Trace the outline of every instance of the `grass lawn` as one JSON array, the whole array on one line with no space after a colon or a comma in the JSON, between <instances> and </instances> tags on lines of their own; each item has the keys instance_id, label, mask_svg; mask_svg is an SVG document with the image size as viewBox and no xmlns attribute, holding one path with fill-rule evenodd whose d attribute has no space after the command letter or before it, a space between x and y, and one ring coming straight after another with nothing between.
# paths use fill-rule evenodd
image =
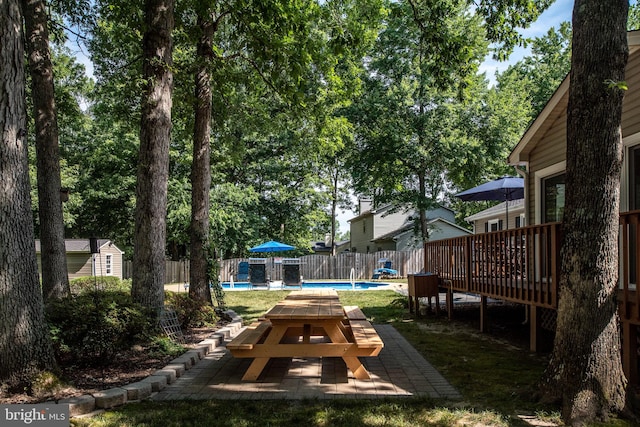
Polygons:
<instances>
[{"instance_id":1,"label":"grass lawn","mask_svg":"<svg viewBox=\"0 0 640 427\"><path fill-rule=\"evenodd\" d=\"M358 305L373 323L390 323L464 396L462 401L453 401L418 398L398 398L378 400L226 401L191 401L130 403L92 418L72 420L74 426L262 426L289 426L302 427L345 426L527 426L532 425L526 418L559 424L558 408L540 405L534 400L535 386L547 363L546 358L505 342L481 334L466 324L432 316L416 319L409 316L405 298L392 291L344 291L339 293L343 305ZM285 296L287 291L226 292L226 304L242 317L246 324L252 322ZM629 426L633 425L621 420L614 420L606 426Z\"/></svg>"}]
</instances>

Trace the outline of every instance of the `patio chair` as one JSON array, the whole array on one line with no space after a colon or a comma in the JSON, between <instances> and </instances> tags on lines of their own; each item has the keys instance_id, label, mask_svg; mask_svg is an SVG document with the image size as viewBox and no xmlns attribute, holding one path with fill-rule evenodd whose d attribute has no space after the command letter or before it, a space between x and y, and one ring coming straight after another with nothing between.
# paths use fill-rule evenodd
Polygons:
<instances>
[{"instance_id":1,"label":"patio chair","mask_svg":"<svg viewBox=\"0 0 640 427\"><path fill-rule=\"evenodd\" d=\"M300 259L283 259L283 282L282 284L283 288L292 287L297 287L301 290L303 282L302 277L300 273Z\"/></svg>"},{"instance_id":2,"label":"patio chair","mask_svg":"<svg viewBox=\"0 0 640 427\"><path fill-rule=\"evenodd\" d=\"M238 265L238 269L236 277L236 281L241 282L248 281L249 273L249 262L245 261L241 261Z\"/></svg>"},{"instance_id":3,"label":"patio chair","mask_svg":"<svg viewBox=\"0 0 640 427\"><path fill-rule=\"evenodd\" d=\"M270 287L270 281L266 274L266 259L249 259L249 274L248 272L249 287L251 289L255 289L259 287L266 287L268 290Z\"/></svg>"},{"instance_id":4,"label":"patio chair","mask_svg":"<svg viewBox=\"0 0 640 427\"><path fill-rule=\"evenodd\" d=\"M382 258L377 261L383 265L383 267L375 269L372 278L373 279L395 278L398 277L398 271L392 268L392 261L385 258Z\"/></svg>"}]
</instances>

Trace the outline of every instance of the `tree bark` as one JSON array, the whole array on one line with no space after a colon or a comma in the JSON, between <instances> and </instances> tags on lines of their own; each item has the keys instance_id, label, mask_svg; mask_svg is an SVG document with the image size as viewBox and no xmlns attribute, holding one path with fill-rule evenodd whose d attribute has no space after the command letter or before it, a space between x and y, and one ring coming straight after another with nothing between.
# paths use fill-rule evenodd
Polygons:
<instances>
[{"instance_id":1,"label":"tree bark","mask_svg":"<svg viewBox=\"0 0 640 427\"><path fill-rule=\"evenodd\" d=\"M143 72L147 85L142 101L139 160L137 177L132 288L132 298L158 314L164 303L166 224L169 152L170 141L173 75L172 70L172 33L174 26L174 0L145 0L145 31L143 39Z\"/></svg>"},{"instance_id":2,"label":"tree bark","mask_svg":"<svg viewBox=\"0 0 640 427\"><path fill-rule=\"evenodd\" d=\"M35 374L42 370L51 370L56 367L47 326L44 319L43 300L38 275L34 241L33 218L31 207L26 125L23 26L23 19L19 0L2 0L0 4L0 91L0 128L2 132L2 142L0 146L0 381L12 384L28 384Z\"/></svg>"},{"instance_id":3,"label":"tree bark","mask_svg":"<svg viewBox=\"0 0 640 427\"><path fill-rule=\"evenodd\" d=\"M214 25L210 16L198 16L198 24L202 33L197 48L197 58L199 63L195 78L195 103L194 108L195 118L193 148L193 157L191 173L192 197L190 236L190 278L189 295L194 299L206 304L212 304L209 283L209 266L211 254L209 248L209 214L211 175L210 155L211 109L212 96L209 69L212 57L212 40L214 32Z\"/></svg>"},{"instance_id":4,"label":"tree bark","mask_svg":"<svg viewBox=\"0 0 640 427\"><path fill-rule=\"evenodd\" d=\"M564 236L561 253L560 293L556 334L552 356L545 377L546 393L562 399L562 415L567 425L581 425L588 421L606 418L610 413L624 410L626 381L622 370L616 296L618 283L618 240L620 175L622 162L621 124L623 91L613 83L623 81L628 55L626 26L628 7L627 0L604 2L596 0L576 0L573 13L573 48L568 111L565 209L563 222Z\"/></svg>"},{"instance_id":5,"label":"tree bark","mask_svg":"<svg viewBox=\"0 0 640 427\"><path fill-rule=\"evenodd\" d=\"M68 297L70 293L64 238L64 226L61 196L61 184L59 154L59 140L53 78L53 68L51 62L45 5L42 0L25 0L23 5L26 35L26 44L29 69L31 75L33 110L36 134L37 181L41 248L42 286L45 300L52 298L58 299Z\"/></svg>"},{"instance_id":6,"label":"tree bark","mask_svg":"<svg viewBox=\"0 0 640 427\"><path fill-rule=\"evenodd\" d=\"M331 238L330 236L331 244L331 256L336 256L336 225L337 213L338 197L339 175L339 169L334 166L331 177L332 181L331 198Z\"/></svg>"}]
</instances>

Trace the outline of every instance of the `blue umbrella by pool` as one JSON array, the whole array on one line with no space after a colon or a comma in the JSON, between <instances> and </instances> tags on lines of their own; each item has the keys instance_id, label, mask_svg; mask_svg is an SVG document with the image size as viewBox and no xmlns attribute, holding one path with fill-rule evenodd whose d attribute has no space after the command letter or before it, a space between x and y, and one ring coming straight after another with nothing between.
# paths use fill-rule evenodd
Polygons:
<instances>
[{"instance_id":1,"label":"blue umbrella by pool","mask_svg":"<svg viewBox=\"0 0 640 427\"><path fill-rule=\"evenodd\" d=\"M289 251L295 249L295 247L290 245L275 241L271 240L249 249L250 252L274 252Z\"/></svg>"},{"instance_id":2,"label":"blue umbrella by pool","mask_svg":"<svg viewBox=\"0 0 640 427\"><path fill-rule=\"evenodd\" d=\"M464 191L454 195L464 201L505 201L507 222L506 223L508 229L508 202L524 198L524 178L505 176Z\"/></svg>"}]
</instances>

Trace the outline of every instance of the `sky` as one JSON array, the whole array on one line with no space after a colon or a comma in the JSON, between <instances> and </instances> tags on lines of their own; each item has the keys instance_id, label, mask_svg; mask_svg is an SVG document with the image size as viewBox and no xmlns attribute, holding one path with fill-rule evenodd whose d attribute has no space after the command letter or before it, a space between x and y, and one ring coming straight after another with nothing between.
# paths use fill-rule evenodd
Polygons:
<instances>
[{"instance_id":1,"label":"sky","mask_svg":"<svg viewBox=\"0 0 640 427\"><path fill-rule=\"evenodd\" d=\"M567 21L571 21L574 0L556 0L539 18L536 22L532 23L530 27L519 32L524 36L530 38L543 36L552 27L558 28L560 23ZM522 48L516 48L507 61L501 62L492 59L490 54L480 67L480 72L485 72L487 77L491 82L495 82L495 73L504 71L510 65L522 59L528 53L528 49ZM339 232L345 232L349 230L349 225L348 220L356 216L353 211L339 211L337 217L339 224Z\"/></svg>"}]
</instances>

